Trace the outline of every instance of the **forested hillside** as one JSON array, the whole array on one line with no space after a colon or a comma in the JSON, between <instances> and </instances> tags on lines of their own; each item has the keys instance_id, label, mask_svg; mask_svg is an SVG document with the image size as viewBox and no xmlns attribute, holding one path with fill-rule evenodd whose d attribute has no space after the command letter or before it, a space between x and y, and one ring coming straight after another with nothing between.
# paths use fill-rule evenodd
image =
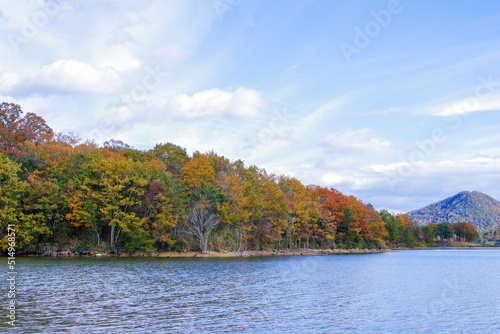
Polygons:
<instances>
[{"instance_id":1,"label":"forested hillside","mask_svg":"<svg viewBox=\"0 0 500 334\"><path fill-rule=\"evenodd\" d=\"M233 250L323 248L370 248L400 245L409 247L432 243L436 236L433 231L424 229L407 215L394 215L386 211L377 212L373 207L352 196L345 195L334 189L315 186L305 186L297 179L283 175L271 174L256 166L246 166L242 160L231 161L213 152L187 154L185 149L171 143L161 143L148 150L138 150L120 141L110 140L101 146L92 141L83 142L76 136L69 134L55 134L43 119L31 113L24 115L19 105L4 103L0 105L0 201L1 245L3 250L8 248L7 226L14 226L16 237L16 251L39 252L54 250L84 251L93 250Z\"/></svg>"},{"instance_id":2,"label":"forested hillside","mask_svg":"<svg viewBox=\"0 0 500 334\"><path fill-rule=\"evenodd\" d=\"M415 211L408 213L411 218L423 224L444 222L446 221L451 223L467 221L481 229L488 229L496 226L500 226L500 202L485 194L475 191L471 192L465 191L453 196Z\"/></svg>"}]
</instances>

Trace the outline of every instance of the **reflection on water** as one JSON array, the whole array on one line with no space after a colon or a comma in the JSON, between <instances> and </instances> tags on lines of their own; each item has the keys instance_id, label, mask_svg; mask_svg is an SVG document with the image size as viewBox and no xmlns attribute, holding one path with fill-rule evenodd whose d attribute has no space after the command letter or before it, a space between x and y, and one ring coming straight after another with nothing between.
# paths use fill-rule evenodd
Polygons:
<instances>
[{"instance_id":1,"label":"reflection on water","mask_svg":"<svg viewBox=\"0 0 500 334\"><path fill-rule=\"evenodd\" d=\"M476 249L472 250L420 250L391 253L362 255L211 259L123 258L18 258L17 326L14 332L23 333L350 333L491 333L500 332L500 250ZM1 328L7 328L6 292L0 299L3 311Z\"/></svg>"}]
</instances>

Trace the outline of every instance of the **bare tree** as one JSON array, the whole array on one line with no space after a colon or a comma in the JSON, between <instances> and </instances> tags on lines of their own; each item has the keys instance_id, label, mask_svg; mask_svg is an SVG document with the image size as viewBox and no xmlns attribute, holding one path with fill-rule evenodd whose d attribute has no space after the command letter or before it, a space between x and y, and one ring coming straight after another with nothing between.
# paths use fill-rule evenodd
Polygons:
<instances>
[{"instance_id":1,"label":"bare tree","mask_svg":"<svg viewBox=\"0 0 500 334\"><path fill-rule=\"evenodd\" d=\"M193 234L198 237L201 251L204 253L207 251L208 245L208 239L212 231L213 231L220 221L212 214L205 212L201 207L196 207L191 210L190 216L188 220L188 225L189 233Z\"/></svg>"}]
</instances>

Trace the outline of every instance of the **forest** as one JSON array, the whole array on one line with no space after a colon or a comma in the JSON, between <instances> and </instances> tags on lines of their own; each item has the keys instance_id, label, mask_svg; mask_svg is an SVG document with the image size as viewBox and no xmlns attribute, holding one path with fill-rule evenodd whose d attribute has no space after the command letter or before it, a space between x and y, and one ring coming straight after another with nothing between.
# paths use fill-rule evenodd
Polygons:
<instances>
[{"instance_id":1,"label":"forest","mask_svg":"<svg viewBox=\"0 0 500 334\"><path fill-rule=\"evenodd\" d=\"M474 241L478 236L476 228L468 223L447 223L420 225L405 214L393 214L385 210L379 211L355 197L343 194L336 189L317 186L305 186L295 178L284 175L276 175L256 166L246 166L242 160L231 161L213 151L189 155L185 149L172 143L160 143L148 150L138 150L121 141L111 139L100 146L91 140L82 141L77 135L56 133L47 125L44 119L32 113L24 113L19 105L5 102L0 105L0 241L3 252L9 248L8 226L15 226L16 251L31 253L62 250L80 252L95 250L120 250L211 251L276 250L311 248L325 249L342 248L373 248L433 246L435 241L455 238L464 241Z\"/></svg>"}]
</instances>

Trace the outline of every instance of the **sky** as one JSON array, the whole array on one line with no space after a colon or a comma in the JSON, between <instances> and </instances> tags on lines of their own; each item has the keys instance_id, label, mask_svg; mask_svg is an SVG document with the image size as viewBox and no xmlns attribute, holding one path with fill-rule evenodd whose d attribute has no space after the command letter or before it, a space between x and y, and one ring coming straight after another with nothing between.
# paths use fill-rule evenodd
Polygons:
<instances>
[{"instance_id":1,"label":"sky","mask_svg":"<svg viewBox=\"0 0 500 334\"><path fill-rule=\"evenodd\" d=\"M38 113L57 132L76 132L83 139L92 139L100 144L109 139L120 140L138 149L149 150L159 143L169 142L186 148L189 153L213 151L230 159L265 168L268 172L296 177L304 184L330 187L392 212L408 212L463 191L480 191L500 200L500 1L404 0L374 1L284 0L88 0L1 0L0 6L0 101L20 104L24 112Z\"/></svg>"}]
</instances>

